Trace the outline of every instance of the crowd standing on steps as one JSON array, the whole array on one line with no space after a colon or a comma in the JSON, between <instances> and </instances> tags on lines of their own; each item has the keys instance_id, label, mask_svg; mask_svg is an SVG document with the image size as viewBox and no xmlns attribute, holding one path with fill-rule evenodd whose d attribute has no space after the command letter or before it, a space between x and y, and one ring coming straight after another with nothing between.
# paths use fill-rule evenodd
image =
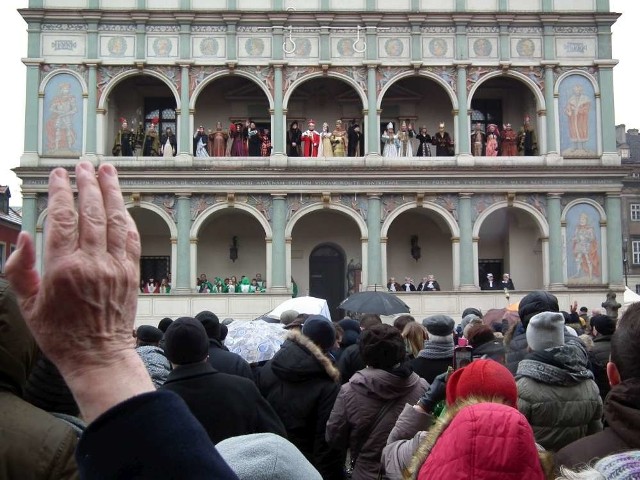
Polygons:
<instances>
[{"instance_id":1,"label":"crowd standing on steps","mask_svg":"<svg viewBox=\"0 0 640 480\"><path fill-rule=\"evenodd\" d=\"M37 270L35 244L29 233L21 233L0 285L0 479L143 478L290 479L556 479L639 479L640 467L640 304L633 304L617 319L618 304L611 297L606 315L589 316L575 304L562 313L555 295L545 291L530 292L518 304L518 321L489 320L474 306L464 310L460 326L450 317L438 313L418 322L409 315L400 315L388 326L375 313L334 323L321 315L287 311L272 326L284 339L271 360L249 364L223 345L234 324L207 311L134 329L140 282L140 236L126 209L114 166L81 161L75 166L76 202L67 170L58 167L51 172L43 274ZM389 288L400 292L403 286L391 279ZM216 288L204 276L204 289Z\"/></svg>"}]
</instances>

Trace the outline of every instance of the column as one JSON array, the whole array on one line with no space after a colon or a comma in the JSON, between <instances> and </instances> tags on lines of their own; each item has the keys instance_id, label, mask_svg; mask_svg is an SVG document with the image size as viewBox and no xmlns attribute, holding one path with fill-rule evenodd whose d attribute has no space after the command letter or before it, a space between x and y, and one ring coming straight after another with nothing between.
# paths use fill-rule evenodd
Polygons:
<instances>
[{"instance_id":1,"label":"column","mask_svg":"<svg viewBox=\"0 0 640 480\"><path fill-rule=\"evenodd\" d=\"M467 72L466 70L468 63L459 63L457 66L457 89L458 111L458 129L454 140L457 146L457 153L460 155L465 155L470 156L470 131L469 118L467 104L468 99L467 94Z\"/></svg>"},{"instance_id":2,"label":"column","mask_svg":"<svg viewBox=\"0 0 640 480\"><path fill-rule=\"evenodd\" d=\"M41 43L40 39L41 29L41 22L29 22L28 27L28 49L27 54L29 58L24 61L27 70L26 74L25 119L24 144L24 153L33 155L33 159L37 164L37 154L40 135L39 124L39 91L40 69L40 53ZM41 7L43 2L39 2Z\"/></svg>"},{"instance_id":3,"label":"column","mask_svg":"<svg viewBox=\"0 0 640 480\"><path fill-rule=\"evenodd\" d=\"M367 285L367 290L375 290L377 284L378 288L382 285L384 291L386 283L382 277L381 252L381 194L378 193L368 194L368 201L367 224L368 230Z\"/></svg>"},{"instance_id":4,"label":"column","mask_svg":"<svg viewBox=\"0 0 640 480\"><path fill-rule=\"evenodd\" d=\"M608 193L605 202L605 209L607 217L607 224L606 228L607 238L606 247L607 245L608 273L608 281L611 288L619 288L621 291L624 287L623 272L622 241L621 200L620 193Z\"/></svg>"},{"instance_id":5,"label":"column","mask_svg":"<svg viewBox=\"0 0 640 480\"><path fill-rule=\"evenodd\" d=\"M421 46L422 39L421 28L419 23L411 24L411 57L412 63L422 64L422 44Z\"/></svg>"},{"instance_id":6,"label":"column","mask_svg":"<svg viewBox=\"0 0 640 480\"><path fill-rule=\"evenodd\" d=\"M21 230L29 233L35 241L36 229L38 213L37 210L37 194L33 193L22 193L22 226Z\"/></svg>"},{"instance_id":7,"label":"column","mask_svg":"<svg viewBox=\"0 0 640 480\"><path fill-rule=\"evenodd\" d=\"M620 165L620 160L617 151L615 133L614 98L613 77L613 65L617 62L611 60L605 61L595 61L599 68L600 101L601 109L602 147L603 157L603 162Z\"/></svg>"},{"instance_id":8,"label":"column","mask_svg":"<svg viewBox=\"0 0 640 480\"><path fill-rule=\"evenodd\" d=\"M97 117L96 111L97 107L97 88L98 46L98 26L97 21L92 21L88 23L87 58L90 60L85 63L88 69L88 85L86 126L85 124L86 133L85 154L92 155L96 155Z\"/></svg>"},{"instance_id":9,"label":"column","mask_svg":"<svg viewBox=\"0 0 640 480\"><path fill-rule=\"evenodd\" d=\"M320 35L319 56L321 64L330 64L331 56L330 33L329 26L325 25L321 26Z\"/></svg>"},{"instance_id":10,"label":"column","mask_svg":"<svg viewBox=\"0 0 640 480\"><path fill-rule=\"evenodd\" d=\"M596 11L599 12L609 12L610 10L610 1L608 0L596 0Z\"/></svg>"},{"instance_id":11,"label":"column","mask_svg":"<svg viewBox=\"0 0 640 480\"><path fill-rule=\"evenodd\" d=\"M283 122L283 68L283 64L273 64L274 74L274 123L272 126L273 131L272 136L272 144L273 148L272 155L286 155L285 134Z\"/></svg>"},{"instance_id":12,"label":"column","mask_svg":"<svg viewBox=\"0 0 640 480\"><path fill-rule=\"evenodd\" d=\"M189 92L189 70L191 61L180 61L181 73L180 98L181 103L179 123L179 128L178 149L180 155L191 155L192 151L191 146L192 146L189 118L190 112L189 99L190 101Z\"/></svg>"},{"instance_id":13,"label":"column","mask_svg":"<svg viewBox=\"0 0 640 480\"><path fill-rule=\"evenodd\" d=\"M556 109L554 91L554 69L557 64L556 62L543 62L545 70L544 77L545 82L544 87L544 92L546 107L546 118L547 156L558 156L556 130Z\"/></svg>"},{"instance_id":14,"label":"column","mask_svg":"<svg viewBox=\"0 0 640 480\"><path fill-rule=\"evenodd\" d=\"M272 235L272 258L271 265L272 269L269 290L273 292L276 291L283 291L287 289L286 266L286 242L285 233L287 218L287 211L286 194L273 194Z\"/></svg>"},{"instance_id":15,"label":"column","mask_svg":"<svg viewBox=\"0 0 640 480\"><path fill-rule=\"evenodd\" d=\"M365 137L367 155L380 155L379 127L378 122L377 97L376 72L376 64L369 64L367 67L367 101L368 105L367 120L367 124L368 130Z\"/></svg>"},{"instance_id":16,"label":"column","mask_svg":"<svg viewBox=\"0 0 640 480\"><path fill-rule=\"evenodd\" d=\"M191 215L191 201L190 194L180 194L177 199L177 211L176 215L177 221L177 263L176 261L177 272L175 272L175 293L191 293L191 280L192 274L190 270L190 232L192 224Z\"/></svg>"},{"instance_id":17,"label":"column","mask_svg":"<svg viewBox=\"0 0 640 480\"><path fill-rule=\"evenodd\" d=\"M499 27L499 49L500 61L509 61L511 56L510 51L510 35L508 29L509 25L506 23L501 23Z\"/></svg>"},{"instance_id":18,"label":"column","mask_svg":"<svg viewBox=\"0 0 640 480\"><path fill-rule=\"evenodd\" d=\"M136 61L144 61L146 57L146 27L144 21L138 21L136 25L136 53L135 55ZM140 0L143 2L144 4L144 0Z\"/></svg>"},{"instance_id":19,"label":"column","mask_svg":"<svg viewBox=\"0 0 640 480\"><path fill-rule=\"evenodd\" d=\"M459 217L458 219L460 230L460 289L468 291L477 289L474 283L474 275L475 265L473 251L473 227L471 199L472 193L459 193Z\"/></svg>"},{"instance_id":20,"label":"column","mask_svg":"<svg viewBox=\"0 0 640 480\"><path fill-rule=\"evenodd\" d=\"M549 226L549 275L550 283L549 288L553 290L564 288L562 240L561 208L561 200L562 194L558 193L549 193L547 196L547 218Z\"/></svg>"},{"instance_id":21,"label":"column","mask_svg":"<svg viewBox=\"0 0 640 480\"><path fill-rule=\"evenodd\" d=\"M235 22L230 22L227 24L226 41L226 47L227 61L236 61L237 59L236 31L237 26Z\"/></svg>"}]
</instances>

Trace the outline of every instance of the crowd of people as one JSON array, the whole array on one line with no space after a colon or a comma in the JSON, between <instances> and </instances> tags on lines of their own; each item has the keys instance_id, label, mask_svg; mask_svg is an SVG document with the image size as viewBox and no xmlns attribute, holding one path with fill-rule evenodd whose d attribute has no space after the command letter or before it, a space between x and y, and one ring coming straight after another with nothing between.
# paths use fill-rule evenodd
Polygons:
<instances>
[{"instance_id":1,"label":"crowd of people","mask_svg":"<svg viewBox=\"0 0 640 480\"><path fill-rule=\"evenodd\" d=\"M24 232L6 266L8 282L0 279L0 471L5 478L79 478L361 479L636 479L640 473L640 303L629 306L620 320L600 313L590 317L575 304L564 313L552 292L532 291L519 302L517 321L485 322L479 308L466 308L459 322L444 314L432 315L419 322L407 314L395 318L393 325L384 324L376 313L333 322L323 316L287 311L280 316L281 328L290 332L272 359L251 365L224 345L230 319L222 322L210 310L133 329L138 296L140 240L132 219L127 215L114 167L105 163L96 172L89 162L80 162L76 168L77 210L66 169L53 169L49 179L49 216L43 275L38 274L33 240Z\"/></svg>"},{"instance_id":2,"label":"crowd of people","mask_svg":"<svg viewBox=\"0 0 640 480\"><path fill-rule=\"evenodd\" d=\"M196 289L197 293L262 293L266 291L266 281L263 280L261 273L258 273L251 279L243 274L239 281L235 275L225 278L219 277L215 277L213 282L209 281L206 274L202 273L196 280Z\"/></svg>"}]
</instances>

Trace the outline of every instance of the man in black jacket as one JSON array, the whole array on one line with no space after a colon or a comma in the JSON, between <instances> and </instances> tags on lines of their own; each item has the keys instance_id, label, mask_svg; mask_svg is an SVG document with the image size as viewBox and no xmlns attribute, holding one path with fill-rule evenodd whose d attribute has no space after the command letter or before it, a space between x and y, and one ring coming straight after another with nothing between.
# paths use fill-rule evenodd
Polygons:
<instances>
[{"instance_id":1,"label":"man in black jacket","mask_svg":"<svg viewBox=\"0 0 640 480\"><path fill-rule=\"evenodd\" d=\"M239 355L230 351L221 343L221 325L217 316L213 313L209 311L203 311L197 314L195 318L203 324L209 340L209 349L208 362L213 368L222 373L244 377L253 381L254 379L250 365Z\"/></svg>"},{"instance_id":2,"label":"man in black jacket","mask_svg":"<svg viewBox=\"0 0 640 480\"><path fill-rule=\"evenodd\" d=\"M275 412L262 396L252 381L218 372L207 361L209 344L205 329L198 320L188 317L182 317L172 323L165 335L165 353L175 367L162 388L176 393L182 397L195 417L199 420L209 435L213 444L234 436L256 433L270 432L286 437L285 428Z\"/></svg>"}]
</instances>

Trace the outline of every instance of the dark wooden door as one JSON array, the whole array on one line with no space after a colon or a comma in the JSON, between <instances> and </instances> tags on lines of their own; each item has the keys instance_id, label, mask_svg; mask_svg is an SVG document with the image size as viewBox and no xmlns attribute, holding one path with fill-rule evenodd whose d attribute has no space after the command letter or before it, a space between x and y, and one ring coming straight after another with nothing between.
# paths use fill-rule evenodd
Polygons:
<instances>
[{"instance_id":1,"label":"dark wooden door","mask_svg":"<svg viewBox=\"0 0 640 480\"><path fill-rule=\"evenodd\" d=\"M313 250L309 259L309 274L310 296L326 299L330 310L333 321L341 318L338 311L338 306L345 297L346 292L345 287L346 272L345 257L343 253L335 247L330 245L320 245Z\"/></svg>"}]
</instances>

